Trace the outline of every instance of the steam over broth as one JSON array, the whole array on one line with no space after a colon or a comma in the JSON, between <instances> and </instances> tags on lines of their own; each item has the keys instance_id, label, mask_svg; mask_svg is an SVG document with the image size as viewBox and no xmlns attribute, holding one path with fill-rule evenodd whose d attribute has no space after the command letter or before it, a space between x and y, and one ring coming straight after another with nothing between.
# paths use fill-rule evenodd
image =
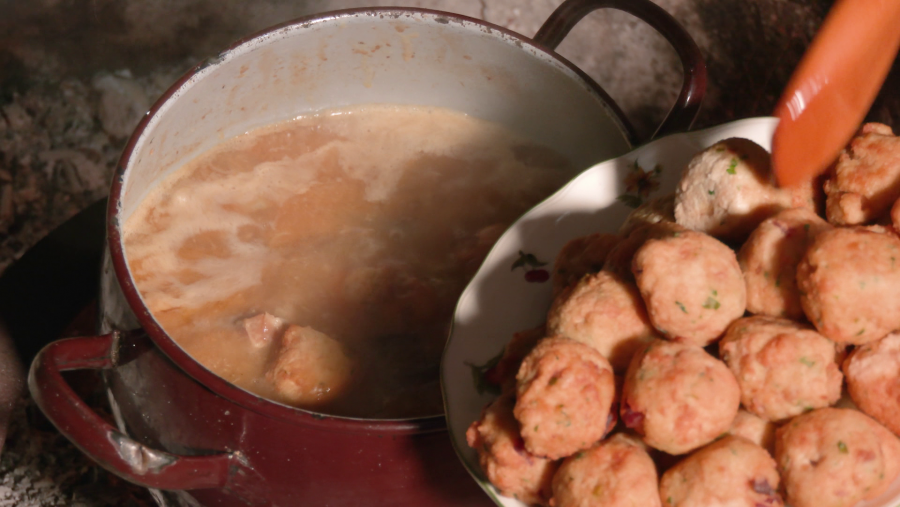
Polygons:
<instances>
[{"instance_id":1,"label":"steam over broth","mask_svg":"<svg viewBox=\"0 0 900 507\"><path fill-rule=\"evenodd\" d=\"M396 418L441 414L438 366L456 300L498 236L518 216L574 176L573 166L555 151L524 140L497 125L445 109L403 106L374 105L366 107L329 111L260 129L226 142L185 165L152 190L124 226L124 242L132 274L147 306L168 334L199 362L234 384L265 397L320 412L361 417Z\"/></svg>"}]
</instances>

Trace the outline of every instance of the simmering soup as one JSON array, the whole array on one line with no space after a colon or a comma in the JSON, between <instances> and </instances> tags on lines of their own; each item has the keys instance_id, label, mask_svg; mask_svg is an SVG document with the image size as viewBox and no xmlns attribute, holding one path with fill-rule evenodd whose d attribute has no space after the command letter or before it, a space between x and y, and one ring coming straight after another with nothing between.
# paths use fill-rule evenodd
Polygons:
<instances>
[{"instance_id":1,"label":"simmering soup","mask_svg":"<svg viewBox=\"0 0 900 507\"><path fill-rule=\"evenodd\" d=\"M327 111L250 132L197 157L163 181L146 198L124 226L124 243L131 272L144 301L164 330L201 364L236 385L270 399L316 411L357 417L404 418L442 413L438 367L456 300L496 239L518 216L574 176L573 166L556 152L520 138L500 126L445 109L407 106L374 105Z\"/></svg>"}]
</instances>

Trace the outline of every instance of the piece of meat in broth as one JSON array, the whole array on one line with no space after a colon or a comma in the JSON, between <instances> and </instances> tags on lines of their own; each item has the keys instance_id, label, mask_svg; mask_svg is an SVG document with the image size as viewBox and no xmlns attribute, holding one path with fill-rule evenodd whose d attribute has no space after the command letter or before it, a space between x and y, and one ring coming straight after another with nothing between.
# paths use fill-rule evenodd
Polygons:
<instances>
[{"instance_id":1,"label":"piece of meat in broth","mask_svg":"<svg viewBox=\"0 0 900 507\"><path fill-rule=\"evenodd\" d=\"M265 312L252 317L244 319L243 324L246 333L252 345L256 348L262 348L272 343L276 336L280 334L285 328L285 324L284 320Z\"/></svg>"},{"instance_id":2,"label":"piece of meat in broth","mask_svg":"<svg viewBox=\"0 0 900 507\"><path fill-rule=\"evenodd\" d=\"M838 225L856 225L870 223L888 213L892 205L900 196L900 138L894 136L890 126L877 123L870 123L864 125L838 158L832 173L824 183L824 190L826 194L826 215L829 222Z\"/></svg>"},{"instance_id":3,"label":"piece of meat in broth","mask_svg":"<svg viewBox=\"0 0 900 507\"><path fill-rule=\"evenodd\" d=\"M274 363L267 374L267 379L271 381L279 395L290 404L311 408L336 399L347 391L355 379L356 370L355 363L346 353L343 346L336 340L312 328L292 325L285 332Z\"/></svg>"}]
</instances>

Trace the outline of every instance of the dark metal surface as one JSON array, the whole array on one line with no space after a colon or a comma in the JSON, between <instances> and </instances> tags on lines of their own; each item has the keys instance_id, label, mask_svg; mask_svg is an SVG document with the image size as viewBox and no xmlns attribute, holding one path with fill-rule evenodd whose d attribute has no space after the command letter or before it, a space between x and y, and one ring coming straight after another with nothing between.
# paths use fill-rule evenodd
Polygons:
<instances>
[{"instance_id":1,"label":"dark metal surface","mask_svg":"<svg viewBox=\"0 0 900 507\"><path fill-rule=\"evenodd\" d=\"M5 323L23 363L27 365L44 345L58 338L72 321L97 295L100 263L102 255L105 230L104 223L106 199L102 199L84 210L42 239L21 258L4 271L0 279L0 320Z\"/></svg>"}]
</instances>

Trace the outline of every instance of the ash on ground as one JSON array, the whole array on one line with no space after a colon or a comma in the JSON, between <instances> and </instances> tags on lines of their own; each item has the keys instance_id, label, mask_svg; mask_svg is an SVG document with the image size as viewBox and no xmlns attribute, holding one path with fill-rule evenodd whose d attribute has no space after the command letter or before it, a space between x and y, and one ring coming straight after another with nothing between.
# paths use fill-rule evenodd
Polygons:
<instances>
[{"instance_id":1,"label":"ash on ground","mask_svg":"<svg viewBox=\"0 0 900 507\"><path fill-rule=\"evenodd\" d=\"M68 77L60 80L38 79L31 73L28 85L17 85L13 76L0 83L0 272L50 231L107 194L112 173L127 138L150 104L183 69L158 72L138 80L126 69L110 73L99 73L91 79Z\"/></svg>"},{"instance_id":2,"label":"ash on ground","mask_svg":"<svg viewBox=\"0 0 900 507\"><path fill-rule=\"evenodd\" d=\"M13 415L6 444L0 457L0 507L46 507L50 506L83 507L149 507L155 505L146 490L130 484L99 468L55 430L44 420L31 400L22 399Z\"/></svg>"}]
</instances>

